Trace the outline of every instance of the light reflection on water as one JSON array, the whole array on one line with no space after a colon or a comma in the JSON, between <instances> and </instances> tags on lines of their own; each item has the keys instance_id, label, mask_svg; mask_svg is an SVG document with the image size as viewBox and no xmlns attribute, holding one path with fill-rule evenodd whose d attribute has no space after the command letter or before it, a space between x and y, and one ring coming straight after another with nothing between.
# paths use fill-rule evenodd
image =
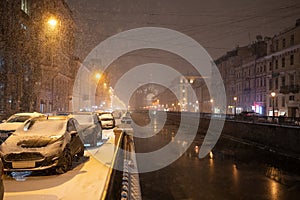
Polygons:
<instances>
[{"instance_id":1,"label":"light reflection on water","mask_svg":"<svg viewBox=\"0 0 300 200\"><path fill-rule=\"evenodd\" d=\"M263 197L266 199L283 199L284 195L289 191L286 190L283 176L283 172L273 167L268 167L270 158L264 154L250 146L249 145L226 139L220 142L218 146L203 159L199 159L198 155L204 138L202 135L197 135L191 147L185 153L184 151L187 144L185 137L175 138L177 132L173 125L168 129L163 129L155 142L167 141L175 143L177 148L173 150L180 154L184 153L182 157L162 174L167 174L166 179L170 176L169 184L159 185L158 183L153 185L158 185L161 189L172 184L172 188L180 186L180 191L184 189L184 193L191 192L186 198L191 196L191 199L199 199L197 195L193 196L194 192L191 188L196 189L208 188L208 191L215 190L210 188L216 188L224 194L228 194L228 196L219 196L218 192L213 194L219 197L214 199L235 199L232 197L245 197L253 195L253 199L260 199ZM178 182L174 182L174 177L178 177ZM207 186L207 182L209 182L211 186ZM159 172L158 178L162 176ZM194 181L191 186L190 181ZM151 178L156 177L151 175ZM151 181L155 181L153 178Z\"/></svg>"},{"instance_id":2,"label":"light reflection on water","mask_svg":"<svg viewBox=\"0 0 300 200\"><path fill-rule=\"evenodd\" d=\"M236 189L238 187L239 183L239 175L238 171L237 166L238 165L234 164L232 166L233 179L233 183Z\"/></svg>"}]
</instances>

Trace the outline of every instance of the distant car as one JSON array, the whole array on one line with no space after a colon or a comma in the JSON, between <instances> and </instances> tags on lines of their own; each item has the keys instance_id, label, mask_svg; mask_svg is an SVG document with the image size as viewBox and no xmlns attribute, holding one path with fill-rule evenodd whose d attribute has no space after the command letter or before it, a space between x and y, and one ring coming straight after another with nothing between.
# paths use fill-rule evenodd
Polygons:
<instances>
[{"instance_id":1,"label":"distant car","mask_svg":"<svg viewBox=\"0 0 300 200\"><path fill-rule=\"evenodd\" d=\"M126 112L125 114L121 119L121 123L130 124L132 123L132 119L130 113L131 112Z\"/></svg>"},{"instance_id":2,"label":"distant car","mask_svg":"<svg viewBox=\"0 0 300 200\"><path fill-rule=\"evenodd\" d=\"M80 136L84 143L84 144L88 144L92 146L97 146L97 142L101 140L102 140L102 128L97 115L96 113L86 112L80 112L70 115L72 116L77 120L79 124L79 128Z\"/></svg>"},{"instance_id":3,"label":"distant car","mask_svg":"<svg viewBox=\"0 0 300 200\"><path fill-rule=\"evenodd\" d=\"M6 120L3 120L3 123L0 124L0 144L4 141L20 126L24 124L26 120L36 117L46 116L44 114L36 112L32 112L34 113L18 113L11 116Z\"/></svg>"},{"instance_id":4,"label":"distant car","mask_svg":"<svg viewBox=\"0 0 300 200\"><path fill-rule=\"evenodd\" d=\"M101 124L101 127L104 129L111 129L115 127L115 120L113 114L110 112L99 112L101 113L97 113L99 120Z\"/></svg>"},{"instance_id":5,"label":"distant car","mask_svg":"<svg viewBox=\"0 0 300 200\"><path fill-rule=\"evenodd\" d=\"M0 174L0 200L3 200L4 192L3 176L3 174L4 170L2 161L0 158L0 171L1 169Z\"/></svg>"},{"instance_id":6,"label":"distant car","mask_svg":"<svg viewBox=\"0 0 300 200\"><path fill-rule=\"evenodd\" d=\"M239 113L238 117L241 119L246 120L251 120L255 118L258 118L259 116L259 114L253 111L241 111L243 112Z\"/></svg>"},{"instance_id":7,"label":"distant car","mask_svg":"<svg viewBox=\"0 0 300 200\"><path fill-rule=\"evenodd\" d=\"M40 117L27 120L25 124L17 129L0 147L2 160L4 167L4 171L16 171L39 170L44 170L52 168L56 170L57 173L65 173L71 168L74 157L81 158L84 154L84 146L79 136L78 130L76 128L77 121L73 118L65 116L52 116L50 117Z\"/></svg>"}]
</instances>

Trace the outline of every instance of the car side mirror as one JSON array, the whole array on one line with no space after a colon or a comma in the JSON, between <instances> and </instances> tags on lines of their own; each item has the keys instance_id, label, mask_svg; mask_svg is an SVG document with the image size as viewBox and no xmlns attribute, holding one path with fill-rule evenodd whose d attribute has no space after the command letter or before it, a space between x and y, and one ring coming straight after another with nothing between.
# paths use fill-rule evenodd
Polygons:
<instances>
[{"instance_id":1,"label":"car side mirror","mask_svg":"<svg viewBox=\"0 0 300 200\"><path fill-rule=\"evenodd\" d=\"M71 131L70 134L72 136L74 136L78 134L78 131Z\"/></svg>"}]
</instances>

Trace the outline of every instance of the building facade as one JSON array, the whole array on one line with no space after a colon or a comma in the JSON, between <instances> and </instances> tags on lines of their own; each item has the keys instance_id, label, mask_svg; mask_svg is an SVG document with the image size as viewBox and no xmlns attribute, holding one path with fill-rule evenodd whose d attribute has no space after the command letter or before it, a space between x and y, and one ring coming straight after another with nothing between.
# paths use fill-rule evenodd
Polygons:
<instances>
[{"instance_id":1,"label":"building facade","mask_svg":"<svg viewBox=\"0 0 300 200\"><path fill-rule=\"evenodd\" d=\"M262 81L261 75L258 74L256 70L261 63L261 57L265 56L267 51L267 47L266 38L263 40L261 36L257 36L257 41L249 45L242 47L237 47L235 50L228 52L223 56L215 61L223 80L223 83L225 87L227 104L226 113L231 114L239 113L245 110L252 110L255 106L259 105L264 108L264 103L261 98L257 98L262 92L260 86L259 90L256 86L256 79L260 78Z\"/></svg>"},{"instance_id":2,"label":"building facade","mask_svg":"<svg viewBox=\"0 0 300 200\"><path fill-rule=\"evenodd\" d=\"M226 91L228 106L227 113L232 114L236 111L237 112L253 110L258 113L265 115L272 116L274 111L275 116L285 115L291 117L299 117L300 95L299 91L300 79L300 18L293 27L288 28L270 38L266 37L263 40L261 36L257 36L257 41L245 47L238 47L215 61L222 76Z\"/></svg>"},{"instance_id":3,"label":"building facade","mask_svg":"<svg viewBox=\"0 0 300 200\"><path fill-rule=\"evenodd\" d=\"M275 116L284 115L291 117L299 117L300 96L299 92L300 78L300 19L298 19L293 27L288 28L275 35L269 40L268 45L268 55L264 58L268 69L267 74L268 78L267 85L267 96L266 94L268 109L267 115L271 115L273 111L273 103L274 101ZM271 92L275 92L275 97L270 96Z\"/></svg>"},{"instance_id":4,"label":"building facade","mask_svg":"<svg viewBox=\"0 0 300 200\"><path fill-rule=\"evenodd\" d=\"M79 60L74 58L74 23L70 9L63 0L48 0L44 1L34 0L19 0L17 1L1 1L0 10L1 23L0 28L0 74L1 78L0 85L0 112L8 117L11 113L37 111L47 113L59 111L67 111L71 108L72 88Z\"/></svg>"}]
</instances>

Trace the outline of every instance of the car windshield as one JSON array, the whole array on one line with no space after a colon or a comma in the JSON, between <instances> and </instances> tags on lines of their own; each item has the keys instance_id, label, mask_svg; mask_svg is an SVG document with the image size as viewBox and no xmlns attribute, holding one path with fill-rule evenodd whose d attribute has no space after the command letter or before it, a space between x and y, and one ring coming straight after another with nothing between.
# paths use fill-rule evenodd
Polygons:
<instances>
[{"instance_id":1,"label":"car windshield","mask_svg":"<svg viewBox=\"0 0 300 200\"><path fill-rule=\"evenodd\" d=\"M11 123L20 122L24 122L30 118L30 116L22 116L14 115L10 117L7 121L7 122Z\"/></svg>"},{"instance_id":2,"label":"car windshield","mask_svg":"<svg viewBox=\"0 0 300 200\"><path fill-rule=\"evenodd\" d=\"M74 117L78 122L80 124L89 124L93 123L93 119L92 115L74 115Z\"/></svg>"},{"instance_id":3,"label":"car windshield","mask_svg":"<svg viewBox=\"0 0 300 200\"><path fill-rule=\"evenodd\" d=\"M100 118L101 120L105 119L109 119L112 120L113 118L112 114L108 113L103 113L105 114L100 114Z\"/></svg>"},{"instance_id":4,"label":"car windshield","mask_svg":"<svg viewBox=\"0 0 300 200\"><path fill-rule=\"evenodd\" d=\"M65 122L64 120L31 120L29 121L16 132L18 133L22 133L22 134L26 133L42 135L49 134L57 134L61 132L63 130Z\"/></svg>"}]
</instances>

